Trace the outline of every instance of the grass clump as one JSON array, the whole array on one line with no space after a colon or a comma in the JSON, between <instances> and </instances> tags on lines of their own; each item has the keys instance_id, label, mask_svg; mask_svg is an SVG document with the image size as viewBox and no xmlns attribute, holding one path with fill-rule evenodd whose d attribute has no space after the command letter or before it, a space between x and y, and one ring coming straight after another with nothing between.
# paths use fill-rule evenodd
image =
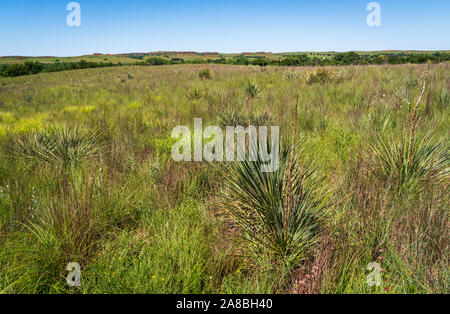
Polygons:
<instances>
[{"instance_id":1,"label":"grass clump","mask_svg":"<svg viewBox=\"0 0 450 314\"><path fill-rule=\"evenodd\" d=\"M340 83L344 81L348 81L352 79L354 75L354 69L336 71L325 68L320 68L315 70L308 72L303 76L303 80L309 85L318 83L323 84L332 83L336 84Z\"/></svg>"},{"instance_id":2,"label":"grass clump","mask_svg":"<svg viewBox=\"0 0 450 314\"><path fill-rule=\"evenodd\" d=\"M87 293L150 293L154 294L165 293L211 293L215 275L214 260L211 256L210 246L212 239L211 227L204 223L206 218L204 209L199 203L192 200L186 200L176 208L169 210L164 209L149 213L144 217L141 225L136 231L122 232L115 241L110 241L104 244L101 256L98 256L86 271L86 276L83 288Z\"/></svg>"},{"instance_id":3,"label":"grass clump","mask_svg":"<svg viewBox=\"0 0 450 314\"><path fill-rule=\"evenodd\" d=\"M290 71L288 70L283 73L283 78L287 80L293 80L297 79L299 75L298 76L298 71Z\"/></svg>"},{"instance_id":4,"label":"grass clump","mask_svg":"<svg viewBox=\"0 0 450 314\"><path fill-rule=\"evenodd\" d=\"M192 88L187 91L187 95L188 99L193 100L199 100L203 97L204 93L200 88Z\"/></svg>"},{"instance_id":5,"label":"grass clump","mask_svg":"<svg viewBox=\"0 0 450 314\"><path fill-rule=\"evenodd\" d=\"M209 68L204 68L200 70L199 69L198 74L199 78L204 80L208 80L212 79L213 73Z\"/></svg>"},{"instance_id":6,"label":"grass clump","mask_svg":"<svg viewBox=\"0 0 450 314\"><path fill-rule=\"evenodd\" d=\"M450 156L448 150L448 146L443 143L434 143L430 136L425 136L421 139L418 139L416 134L418 125L421 117L419 115L419 106L425 94L427 85L428 65L423 74L423 88L413 109L409 103L409 110L407 114L404 127L402 140L390 139L386 137L379 139L379 147L374 147L375 157L375 169L384 182L390 183L399 191L405 190L415 192L426 187L428 183L441 183L449 180ZM417 80L407 79L406 83L408 90L418 85Z\"/></svg>"},{"instance_id":7,"label":"grass clump","mask_svg":"<svg viewBox=\"0 0 450 314\"><path fill-rule=\"evenodd\" d=\"M377 175L381 181L400 191L416 191L427 186L427 184L442 183L449 179L450 161L450 155L447 146L443 143L436 143L429 137L425 136L421 139L417 139L405 148L403 145L403 141L395 138L384 136L379 139L378 145L373 147L374 155L374 166Z\"/></svg>"},{"instance_id":8,"label":"grass clump","mask_svg":"<svg viewBox=\"0 0 450 314\"><path fill-rule=\"evenodd\" d=\"M69 166L77 166L82 164L86 159L97 155L100 151L101 147L100 143L101 133L97 131L81 131L78 127L70 128L64 127L61 129L48 129L41 132L37 132L21 137L14 137L10 146L13 156L27 160L60 166L62 167Z\"/></svg>"},{"instance_id":9,"label":"grass clump","mask_svg":"<svg viewBox=\"0 0 450 314\"><path fill-rule=\"evenodd\" d=\"M250 82L247 82L246 86L244 87L244 91L247 96L249 99L253 99L261 95L262 91L261 90L258 86L257 84L254 84Z\"/></svg>"},{"instance_id":10,"label":"grass clump","mask_svg":"<svg viewBox=\"0 0 450 314\"><path fill-rule=\"evenodd\" d=\"M333 71L329 70L325 68L321 68L316 70L306 73L303 78L304 80L307 84L311 84L322 83L322 84L329 83L334 83L338 81L337 74Z\"/></svg>"},{"instance_id":11,"label":"grass clump","mask_svg":"<svg viewBox=\"0 0 450 314\"><path fill-rule=\"evenodd\" d=\"M258 127L259 126L273 126L276 122L273 116L269 112L265 111L261 113L255 113L247 114L241 113L234 111L229 111L222 114L219 118L219 123L222 127L233 126L242 126L246 127L250 125Z\"/></svg>"}]
</instances>

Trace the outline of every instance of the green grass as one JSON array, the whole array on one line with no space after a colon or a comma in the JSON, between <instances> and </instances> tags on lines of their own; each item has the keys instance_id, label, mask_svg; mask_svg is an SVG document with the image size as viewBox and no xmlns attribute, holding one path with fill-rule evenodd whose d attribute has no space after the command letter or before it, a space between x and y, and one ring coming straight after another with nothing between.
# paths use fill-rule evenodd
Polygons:
<instances>
[{"instance_id":1,"label":"green grass","mask_svg":"<svg viewBox=\"0 0 450 314\"><path fill-rule=\"evenodd\" d=\"M450 128L448 88L450 81L448 64L431 65L426 92L416 114L420 119L415 132L417 150L401 152L405 121L420 92L423 65L334 67L319 71L309 67L298 68L208 65L210 75L199 77L205 65L186 65L151 67L131 66L79 70L0 79L0 293L448 293L448 204L448 132ZM170 158L172 129L180 124L192 127L194 117L202 117L204 125L263 124L279 125L284 140L290 147L293 122L298 121L294 147L295 158L301 165L313 165L317 175L325 179L320 188L330 191L320 233L314 233L315 242L307 238L308 249L298 245L288 252L301 257L284 264L273 253L260 246L255 255L255 247L242 239L246 231L223 207L232 204L242 212L245 208L237 195L224 188L233 182L240 187L253 186L260 192L261 213L268 209L263 200L271 193L250 173L231 176L226 164L176 163ZM78 262L82 267L82 287L70 288L66 283L68 262ZM367 264L378 261L384 270L381 287L368 287ZM275 243L276 236L267 225L259 224L269 243ZM399 169L405 187L400 193L392 187ZM282 208L285 190L281 189L277 204ZM293 115L297 97L299 101L297 116ZM284 175L279 173L278 184L282 184Z\"/></svg>"}]
</instances>

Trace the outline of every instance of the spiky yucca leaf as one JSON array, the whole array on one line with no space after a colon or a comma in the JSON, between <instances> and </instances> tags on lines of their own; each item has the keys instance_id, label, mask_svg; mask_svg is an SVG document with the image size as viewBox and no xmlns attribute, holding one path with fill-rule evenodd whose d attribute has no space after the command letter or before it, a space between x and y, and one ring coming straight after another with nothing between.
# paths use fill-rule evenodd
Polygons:
<instances>
[{"instance_id":1,"label":"spiky yucca leaf","mask_svg":"<svg viewBox=\"0 0 450 314\"><path fill-rule=\"evenodd\" d=\"M292 199L289 212L286 205L286 192L287 184L285 177L288 170L288 150L282 149L280 155L280 162L278 170L274 172L261 172L261 168L265 163L258 157L256 161L251 161L247 158L243 161L229 164L224 173L226 178L225 189L223 193L224 209L242 229L244 233L244 239L256 254L269 251L274 257L288 265L293 265L308 257L319 239L320 232L324 224L325 213L327 206L327 194L319 186L320 181L315 170L301 170L298 160L294 161L291 185L291 193ZM288 212L287 224L285 232L285 216Z\"/></svg>"}]
</instances>

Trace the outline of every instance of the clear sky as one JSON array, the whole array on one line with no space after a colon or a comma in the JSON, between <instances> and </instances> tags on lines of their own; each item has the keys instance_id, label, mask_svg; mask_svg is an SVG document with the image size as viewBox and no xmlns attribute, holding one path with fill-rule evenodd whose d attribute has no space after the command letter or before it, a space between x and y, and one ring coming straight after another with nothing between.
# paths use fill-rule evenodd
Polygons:
<instances>
[{"instance_id":1,"label":"clear sky","mask_svg":"<svg viewBox=\"0 0 450 314\"><path fill-rule=\"evenodd\" d=\"M81 27L69 27L66 22L68 0L0 0L0 55L47 56L71 56L95 53L112 53L166 51L178 51L255 52L259 51L284 52L302 51L399 50L450 50L450 0L377 0L381 7L381 27L368 27L366 20L370 12L365 9L370 0L258 0L111 0L107 1L93 0L77 0L81 7Z\"/></svg>"}]
</instances>

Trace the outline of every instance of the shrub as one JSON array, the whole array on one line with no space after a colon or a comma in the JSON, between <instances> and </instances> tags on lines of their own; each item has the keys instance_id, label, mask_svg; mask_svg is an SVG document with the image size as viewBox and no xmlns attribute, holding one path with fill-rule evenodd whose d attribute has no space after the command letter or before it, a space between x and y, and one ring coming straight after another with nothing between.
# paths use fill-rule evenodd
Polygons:
<instances>
[{"instance_id":1,"label":"shrub","mask_svg":"<svg viewBox=\"0 0 450 314\"><path fill-rule=\"evenodd\" d=\"M185 60L182 58L171 58L171 62L176 63L185 63Z\"/></svg>"},{"instance_id":2,"label":"shrub","mask_svg":"<svg viewBox=\"0 0 450 314\"><path fill-rule=\"evenodd\" d=\"M249 120L247 116L243 114L241 114L233 110L234 111L230 111L226 112L220 116L219 120L219 124L223 127L230 126L245 126L249 125Z\"/></svg>"},{"instance_id":3,"label":"shrub","mask_svg":"<svg viewBox=\"0 0 450 314\"><path fill-rule=\"evenodd\" d=\"M251 63L252 65L265 66L269 65L269 61L264 58L258 58L254 59Z\"/></svg>"},{"instance_id":4,"label":"shrub","mask_svg":"<svg viewBox=\"0 0 450 314\"><path fill-rule=\"evenodd\" d=\"M336 72L323 68L321 68L316 70L306 73L303 78L306 83L308 84L323 83L321 84L330 83L336 83L340 82L340 77Z\"/></svg>"},{"instance_id":5,"label":"shrub","mask_svg":"<svg viewBox=\"0 0 450 314\"><path fill-rule=\"evenodd\" d=\"M344 53L337 53L334 57L335 64L343 65L356 64L361 58L362 57L358 54L354 52L348 52Z\"/></svg>"},{"instance_id":6,"label":"shrub","mask_svg":"<svg viewBox=\"0 0 450 314\"><path fill-rule=\"evenodd\" d=\"M233 64L240 65L249 65L250 62L249 59L244 56L238 56L240 57L235 57L234 61L233 59Z\"/></svg>"},{"instance_id":7,"label":"shrub","mask_svg":"<svg viewBox=\"0 0 450 314\"><path fill-rule=\"evenodd\" d=\"M146 63L150 65L157 66L169 64L169 61L163 58L155 57L151 57L146 60Z\"/></svg>"},{"instance_id":8,"label":"shrub","mask_svg":"<svg viewBox=\"0 0 450 314\"><path fill-rule=\"evenodd\" d=\"M291 56L287 57L281 61L281 65L286 66L299 66L306 65L310 62L310 58L307 55L303 54L301 55L295 56Z\"/></svg>"},{"instance_id":9,"label":"shrub","mask_svg":"<svg viewBox=\"0 0 450 314\"><path fill-rule=\"evenodd\" d=\"M25 66L29 74L36 74L42 72L45 66L41 63L39 62L25 62Z\"/></svg>"},{"instance_id":10,"label":"shrub","mask_svg":"<svg viewBox=\"0 0 450 314\"><path fill-rule=\"evenodd\" d=\"M12 65L8 65L4 73L5 73L5 76L13 77L18 76L25 75L29 74L28 70L26 66L22 64L10 64Z\"/></svg>"}]
</instances>

